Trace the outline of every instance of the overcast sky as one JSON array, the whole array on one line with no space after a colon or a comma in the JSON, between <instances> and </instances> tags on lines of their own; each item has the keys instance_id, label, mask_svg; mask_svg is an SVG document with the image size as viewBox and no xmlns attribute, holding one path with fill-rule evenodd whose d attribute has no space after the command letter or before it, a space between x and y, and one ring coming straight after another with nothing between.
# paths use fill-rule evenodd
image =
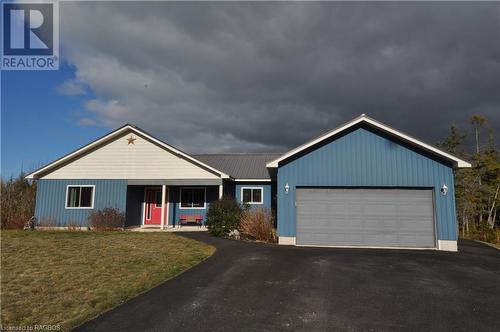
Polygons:
<instances>
[{"instance_id":1,"label":"overcast sky","mask_svg":"<svg viewBox=\"0 0 500 332\"><path fill-rule=\"evenodd\" d=\"M257 151L285 151L363 113L431 143L445 136L451 122L466 126L471 115L477 113L485 115L497 132L500 126L500 3L429 2L411 3L323 3L140 3L120 2L77 3L63 2L61 6L61 34L63 59L75 67L75 78L60 84L58 93L81 96L92 92L83 104L78 120L81 126L102 126L115 128L128 121L190 152Z\"/></svg>"}]
</instances>

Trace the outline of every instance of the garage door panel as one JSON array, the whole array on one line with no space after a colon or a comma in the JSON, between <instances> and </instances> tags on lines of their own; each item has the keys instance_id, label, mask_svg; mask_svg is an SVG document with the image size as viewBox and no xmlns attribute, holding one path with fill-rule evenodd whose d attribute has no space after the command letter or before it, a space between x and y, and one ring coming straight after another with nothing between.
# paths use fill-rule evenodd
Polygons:
<instances>
[{"instance_id":1,"label":"garage door panel","mask_svg":"<svg viewBox=\"0 0 500 332\"><path fill-rule=\"evenodd\" d=\"M435 247L435 231L431 190L383 189L335 189L314 188L310 189L297 189L297 244L309 245L356 246Z\"/></svg>"}]
</instances>

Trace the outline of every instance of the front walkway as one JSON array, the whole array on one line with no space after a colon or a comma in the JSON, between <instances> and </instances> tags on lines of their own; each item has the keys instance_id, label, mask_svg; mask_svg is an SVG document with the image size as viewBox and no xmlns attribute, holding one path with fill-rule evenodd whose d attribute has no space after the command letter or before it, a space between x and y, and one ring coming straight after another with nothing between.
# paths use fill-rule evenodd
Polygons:
<instances>
[{"instance_id":1,"label":"front walkway","mask_svg":"<svg viewBox=\"0 0 500 332\"><path fill-rule=\"evenodd\" d=\"M206 233L182 233L187 237L214 245L217 249L213 256L178 276L79 327L79 331L268 331L399 331L403 330L416 331L499 331L498 300L500 296L500 251L471 241L460 241L458 253L431 251L292 247L251 243L215 238Z\"/></svg>"}]
</instances>

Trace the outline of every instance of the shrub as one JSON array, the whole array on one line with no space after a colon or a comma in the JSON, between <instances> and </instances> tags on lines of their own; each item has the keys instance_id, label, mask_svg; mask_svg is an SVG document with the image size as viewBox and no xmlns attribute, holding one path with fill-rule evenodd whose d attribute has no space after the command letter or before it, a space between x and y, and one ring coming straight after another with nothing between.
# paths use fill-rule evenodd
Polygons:
<instances>
[{"instance_id":1,"label":"shrub","mask_svg":"<svg viewBox=\"0 0 500 332\"><path fill-rule=\"evenodd\" d=\"M89 215L89 223L92 228L96 230L104 231L115 230L119 228L123 228L125 220L125 214L114 208L104 208L104 209L93 212Z\"/></svg>"},{"instance_id":2,"label":"shrub","mask_svg":"<svg viewBox=\"0 0 500 332\"><path fill-rule=\"evenodd\" d=\"M494 243L498 242L497 233L494 229L490 228L487 222L482 221L484 222L481 223L477 226L471 226L469 236L473 239L475 239L486 242Z\"/></svg>"},{"instance_id":3,"label":"shrub","mask_svg":"<svg viewBox=\"0 0 500 332\"><path fill-rule=\"evenodd\" d=\"M239 228L240 220L243 211L242 207L231 197L223 197L223 198L210 204L207 214L207 226L210 233L216 236L227 236L231 232Z\"/></svg>"},{"instance_id":4,"label":"shrub","mask_svg":"<svg viewBox=\"0 0 500 332\"><path fill-rule=\"evenodd\" d=\"M31 182L25 179L23 172L16 178L11 178L7 180L0 179L1 189L0 198L1 204L0 208L1 212L1 229L23 229L24 225L34 214L36 191L36 182Z\"/></svg>"},{"instance_id":5,"label":"shrub","mask_svg":"<svg viewBox=\"0 0 500 332\"><path fill-rule=\"evenodd\" d=\"M274 228L274 218L271 210L262 208L256 208L247 210L243 213L240 225L240 230L243 235L250 237L256 240L261 241L273 243L277 242L276 232Z\"/></svg>"}]
</instances>

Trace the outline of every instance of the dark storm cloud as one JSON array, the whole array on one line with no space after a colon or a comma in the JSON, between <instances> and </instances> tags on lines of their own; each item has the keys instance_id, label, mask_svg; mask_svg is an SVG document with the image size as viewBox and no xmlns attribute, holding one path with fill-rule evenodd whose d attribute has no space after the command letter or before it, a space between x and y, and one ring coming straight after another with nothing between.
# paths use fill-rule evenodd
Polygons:
<instances>
[{"instance_id":1,"label":"dark storm cloud","mask_svg":"<svg viewBox=\"0 0 500 332\"><path fill-rule=\"evenodd\" d=\"M77 84L85 82L98 96L86 104L88 118L111 127L127 122L134 123L190 151L225 151L286 150L363 113L432 143L444 136L451 122L466 125L471 113L484 114L497 131L500 127L500 4L496 3L218 3L114 3L63 3L61 15L62 35L65 59L77 67Z\"/></svg>"}]
</instances>

